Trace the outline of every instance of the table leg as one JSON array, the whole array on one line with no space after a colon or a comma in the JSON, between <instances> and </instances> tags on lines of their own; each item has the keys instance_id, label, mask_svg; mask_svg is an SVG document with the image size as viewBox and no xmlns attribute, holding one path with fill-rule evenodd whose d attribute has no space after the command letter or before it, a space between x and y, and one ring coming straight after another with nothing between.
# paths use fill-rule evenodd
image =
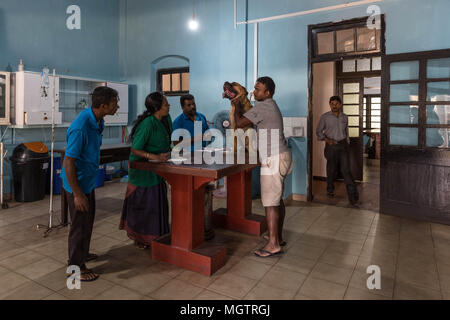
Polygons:
<instances>
[{"instance_id":1,"label":"table leg","mask_svg":"<svg viewBox=\"0 0 450 320\"><path fill-rule=\"evenodd\" d=\"M226 253L226 249L222 246L216 244L204 242L204 209L205 189L206 185L210 180L205 178L181 175L164 174L164 176L171 186L172 218L171 233L163 236L157 239L152 242L152 256L154 259L164 261L208 276L212 274L225 264Z\"/></svg>"},{"instance_id":2,"label":"table leg","mask_svg":"<svg viewBox=\"0 0 450 320\"><path fill-rule=\"evenodd\" d=\"M250 169L227 177L227 209L222 208L217 210L213 213L213 225L225 228L245 233L259 236L267 230L267 226L265 217L251 213L252 207L252 170Z\"/></svg>"}]
</instances>

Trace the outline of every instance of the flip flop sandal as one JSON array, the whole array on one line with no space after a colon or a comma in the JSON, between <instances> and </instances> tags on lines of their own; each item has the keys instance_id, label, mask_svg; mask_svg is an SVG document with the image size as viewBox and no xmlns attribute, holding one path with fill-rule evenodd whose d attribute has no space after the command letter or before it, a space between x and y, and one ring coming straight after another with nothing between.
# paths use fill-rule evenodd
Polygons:
<instances>
[{"instance_id":1,"label":"flip flop sandal","mask_svg":"<svg viewBox=\"0 0 450 320\"><path fill-rule=\"evenodd\" d=\"M272 253L266 250L262 249L258 249L260 252L268 254L267 256L265 255L261 255L257 253L256 252L255 250L254 254L257 256L263 258L265 258L278 255L285 253L281 250L277 252L273 253Z\"/></svg>"},{"instance_id":2,"label":"flip flop sandal","mask_svg":"<svg viewBox=\"0 0 450 320\"><path fill-rule=\"evenodd\" d=\"M80 277L80 281L85 282L89 282L97 280L99 277L98 273L96 276L95 274L95 276L91 278L83 279ZM94 275L94 272L92 270L88 269L87 270L81 271L81 275L86 275L90 274Z\"/></svg>"},{"instance_id":3,"label":"flip flop sandal","mask_svg":"<svg viewBox=\"0 0 450 320\"><path fill-rule=\"evenodd\" d=\"M144 250L149 248L149 246L138 242L135 242L135 246L139 249Z\"/></svg>"},{"instance_id":4,"label":"flip flop sandal","mask_svg":"<svg viewBox=\"0 0 450 320\"><path fill-rule=\"evenodd\" d=\"M86 262L93 261L91 260L96 260L98 257L98 255L90 253L89 253L86 259Z\"/></svg>"},{"instance_id":5,"label":"flip flop sandal","mask_svg":"<svg viewBox=\"0 0 450 320\"><path fill-rule=\"evenodd\" d=\"M286 246L287 244L287 242L285 241L281 241L280 244L280 246ZM264 236L262 237L266 240L269 240L269 237L268 236Z\"/></svg>"}]
</instances>

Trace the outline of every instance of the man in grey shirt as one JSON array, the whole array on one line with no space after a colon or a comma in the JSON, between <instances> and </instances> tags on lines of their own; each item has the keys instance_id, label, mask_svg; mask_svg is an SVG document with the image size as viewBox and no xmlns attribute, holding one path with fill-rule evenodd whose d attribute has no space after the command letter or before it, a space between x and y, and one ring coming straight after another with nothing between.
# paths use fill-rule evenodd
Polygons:
<instances>
[{"instance_id":1,"label":"man in grey shirt","mask_svg":"<svg viewBox=\"0 0 450 320\"><path fill-rule=\"evenodd\" d=\"M285 214L285 206L282 198L285 178L292 170L293 165L292 156L283 133L283 121L281 113L276 103L272 98L275 91L275 84L270 77L261 77L256 82L253 93L257 101L256 105L243 115L239 113L239 108L235 108L235 119L237 128L243 128L253 124L257 126L259 144L259 154L261 165L261 174L260 178L261 186L261 200L265 210L269 234L266 245L253 253L260 257L267 257L282 253L281 247L287 244L282 238L282 231ZM264 141L264 132L267 133L267 142Z\"/></svg>"},{"instance_id":2,"label":"man in grey shirt","mask_svg":"<svg viewBox=\"0 0 450 320\"><path fill-rule=\"evenodd\" d=\"M324 153L327 163L327 193L329 197L334 197L334 183L338 170L340 170L345 182L349 200L353 206L359 201L359 195L352 176L350 172L348 146L349 142L348 127L348 117L342 111L342 102L339 96L334 96L329 99L330 111L322 115L319 121L316 131L318 139L326 142Z\"/></svg>"}]
</instances>

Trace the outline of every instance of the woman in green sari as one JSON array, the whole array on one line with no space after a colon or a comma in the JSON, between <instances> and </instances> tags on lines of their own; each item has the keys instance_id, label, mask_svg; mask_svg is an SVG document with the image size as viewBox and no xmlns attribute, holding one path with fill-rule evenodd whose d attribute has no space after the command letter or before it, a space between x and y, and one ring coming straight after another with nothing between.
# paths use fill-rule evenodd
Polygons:
<instances>
[{"instance_id":1,"label":"woman in green sari","mask_svg":"<svg viewBox=\"0 0 450 320\"><path fill-rule=\"evenodd\" d=\"M129 238L135 241L136 246L143 249L149 247L153 239L169 232L168 218L169 214L166 183L164 179L150 171L139 170L129 168L129 179L119 229L126 230ZM172 123L169 113L170 106L165 96L158 92L153 92L147 96L145 103L146 111L138 117L132 129L130 136L132 143L129 162L141 159L146 159L152 161L164 162L170 158Z\"/></svg>"}]
</instances>

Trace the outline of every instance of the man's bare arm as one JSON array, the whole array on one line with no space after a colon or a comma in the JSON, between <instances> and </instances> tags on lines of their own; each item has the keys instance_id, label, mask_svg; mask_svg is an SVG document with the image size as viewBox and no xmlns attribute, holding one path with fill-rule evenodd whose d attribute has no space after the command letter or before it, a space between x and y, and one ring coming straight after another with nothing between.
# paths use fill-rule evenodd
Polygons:
<instances>
[{"instance_id":1,"label":"man's bare arm","mask_svg":"<svg viewBox=\"0 0 450 320\"><path fill-rule=\"evenodd\" d=\"M235 108L234 116L235 118L235 124L237 128L243 128L249 126L254 124L247 118L241 115L238 109L239 108Z\"/></svg>"},{"instance_id":2,"label":"man's bare arm","mask_svg":"<svg viewBox=\"0 0 450 320\"><path fill-rule=\"evenodd\" d=\"M64 160L64 164L65 172L68 182L72 190L74 197L75 206L77 211L88 212L89 206L88 200L86 196L81 189L77 179L76 172L76 168L75 163L76 159L66 156L65 156Z\"/></svg>"}]
</instances>

